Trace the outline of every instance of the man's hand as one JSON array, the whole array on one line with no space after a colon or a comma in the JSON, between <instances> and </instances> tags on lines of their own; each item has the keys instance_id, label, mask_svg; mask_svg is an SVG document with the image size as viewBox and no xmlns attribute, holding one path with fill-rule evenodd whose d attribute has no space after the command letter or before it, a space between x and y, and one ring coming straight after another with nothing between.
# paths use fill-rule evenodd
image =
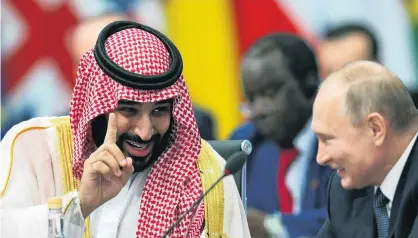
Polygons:
<instances>
[{"instance_id":1,"label":"man's hand","mask_svg":"<svg viewBox=\"0 0 418 238\"><path fill-rule=\"evenodd\" d=\"M248 223L251 235L251 237L260 238L264 238L268 237L268 234L264 226L265 213L253 208L249 208L247 214Z\"/></svg>"},{"instance_id":2,"label":"man's hand","mask_svg":"<svg viewBox=\"0 0 418 238\"><path fill-rule=\"evenodd\" d=\"M85 218L89 216L92 211L109 200L115 197L119 193L134 171L131 158L125 158L122 152L116 144L117 135L116 120L114 113L109 113L108 126L104 142L84 163L84 169L80 184L79 195L82 213Z\"/></svg>"}]
</instances>

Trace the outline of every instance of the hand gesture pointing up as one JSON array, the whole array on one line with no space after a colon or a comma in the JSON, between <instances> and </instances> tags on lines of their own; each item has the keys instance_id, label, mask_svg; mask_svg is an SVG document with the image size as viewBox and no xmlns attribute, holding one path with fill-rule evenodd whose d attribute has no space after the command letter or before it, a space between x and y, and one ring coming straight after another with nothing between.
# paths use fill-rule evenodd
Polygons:
<instances>
[{"instance_id":1,"label":"hand gesture pointing up","mask_svg":"<svg viewBox=\"0 0 418 238\"><path fill-rule=\"evenodd\" d=\"M89 216L91 212L104 203L116 196L127 182L134 171L131 158L126 158L120 149L116 144L117 136L116 117L114 113L109 113L108 126L104 142L84 163L84 171L80 183L79 194L82 212L84 217Z\"/></svg>"}]
</instances>

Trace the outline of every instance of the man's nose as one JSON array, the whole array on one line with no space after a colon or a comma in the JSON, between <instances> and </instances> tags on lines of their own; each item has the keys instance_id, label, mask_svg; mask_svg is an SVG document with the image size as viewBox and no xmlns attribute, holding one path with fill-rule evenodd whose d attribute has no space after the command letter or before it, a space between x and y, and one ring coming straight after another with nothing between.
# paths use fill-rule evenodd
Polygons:
<instances>
[{"instance_id":1,"label":"man's nose","mask_svg":"<svg viewBox=\"0 0 418 238\"><path fill-rule=\"evenodd\" d=\"M272 109L269 105L264 98L256 98L252 104L251 111L252 118L253 117L262 117L268 114Z\"/></svg>"},{"instance_id":2,"label":"man's nose","mask_svg":"<svg viewBox=\"0 0 418 238\"><path fill-rule=\"evenodd\" d=\"M319 165L325 166L329 164L331 160L331 158L328 153L327 154L320 144L318 147L317 157L316 155L316 160Z\"/></svg>"},{"instance_id":3,"label":"man's nose","mask_svg":"<svg viewBox=\"0 0 418 238\"><path fill-rule=\"evenodd\" d=\"M154 129L152 124L149 118L144 117L142 118L141 118L135 127L134 132L136 135L140 137L143 141L147 141L151 139L154 133Z\"/></svg>"}]
</instances>

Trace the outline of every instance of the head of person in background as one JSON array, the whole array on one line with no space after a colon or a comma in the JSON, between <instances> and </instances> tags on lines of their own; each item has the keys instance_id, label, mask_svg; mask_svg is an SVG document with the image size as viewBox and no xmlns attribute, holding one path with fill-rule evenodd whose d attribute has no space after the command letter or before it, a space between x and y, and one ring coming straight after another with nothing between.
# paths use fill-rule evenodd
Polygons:
<instances>
[{"instance_id":1,"label":"head of person in background","mask_svg":"<svg viewBox=\"0 0 418 238\"><path fill-rule=\"evenodd\" d=\"M92 49L94 46L101 30L107 25L115 21L129 20L127 13L114 11L116 12L106 12L102 14L92 17L87 18L80 21L75 27L71 33L69 40L70 55L72 56L74 67L76 69L80 60L84 53Z\"/></svg>"},{"instance_id":2,"label":"head of person in background","mask_svg":"<svg viewBox=\"0 0 418 238\"><path fill-rule=\"evenodd\" d=\"M257 134L263 138L275 141L280 147L285 148L293 147L293 140L305 125L311 116L313 99L320 81L318 72L318 68L314 52L307 42L295 35L284 33L276 33L264 37L255 42L246 53L243 59L241 67L241 71L243 87L250 111L250 118L256 128Z\"/></svg>"},{"instance_id":3,"label":"head of person in background","mask_svg":"<svg viewBox=\"0 0 418 238\"><path fill-rule=\"evenodd\" d=\"M345 65L352 62L363 60L374 61L379 62L379 41L372 29L365 25L352 23L345 24L330 28L324 33L322 41L318 44L318 55L321 68L324 78L333 72L341 68Z\"/></svg>"}]
</instances>

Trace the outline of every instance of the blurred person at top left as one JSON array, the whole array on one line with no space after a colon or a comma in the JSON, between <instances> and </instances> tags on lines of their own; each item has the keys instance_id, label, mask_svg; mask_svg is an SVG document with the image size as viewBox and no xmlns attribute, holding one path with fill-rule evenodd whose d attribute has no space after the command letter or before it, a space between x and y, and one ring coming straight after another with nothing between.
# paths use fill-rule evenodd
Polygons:
<instances>
[{"instance_id":1,"label":"blurred person at top left","mask_svg":"<svg viewBox=\"0 0 418 238\"><path fill-rule=\"evenodd\" d=\"M95 44L98 36L101 30L108 24L115 21L120 21L129 20L129 16L123 12L108 12L95 17L94 17L83 20L73 29L69 38L69 47L75 69L76 69L81 58L83 54L92 48Z\"/></svg>"},{"instance_id":2,"label":"blurred person at top left","mask_svg":"<svg viewBox=\"0 0 418 238\"><path fill-rule=\"evenodd\" d=\"M41 116L62 116L68 114L68 107L62 105L68 103L61 103L66 100L65 94L68 94L68 101L71 94L71 89L63 87L58 88L57 84L47 79L50 77L42 77L42 82L36 82L33 75L26 79L28 86L31 86L29 90L23 90L24 96L14 96L6 98L2 96L2 110L1 139L9 129L16 124L34 117ZM115 6L110 5L104 8L104 12L96 15L87 17L81 20L72 28L67 28L67 47L73 63L74 73L71 78L74 78L78 63L83 53L91 49L94 44L101 29L108 24L114 21L121 20L129 20L128 14L122 11L114 11ZM46 75L49 70L43 69L39 72ZM7 76L7 72L2 75L2 81ZM54 95L60 94L61 99L57 99ZM36 84L32 86L34 81ZM64 52L66 49L62 49Z\"/></svg>"}]
</instances>

